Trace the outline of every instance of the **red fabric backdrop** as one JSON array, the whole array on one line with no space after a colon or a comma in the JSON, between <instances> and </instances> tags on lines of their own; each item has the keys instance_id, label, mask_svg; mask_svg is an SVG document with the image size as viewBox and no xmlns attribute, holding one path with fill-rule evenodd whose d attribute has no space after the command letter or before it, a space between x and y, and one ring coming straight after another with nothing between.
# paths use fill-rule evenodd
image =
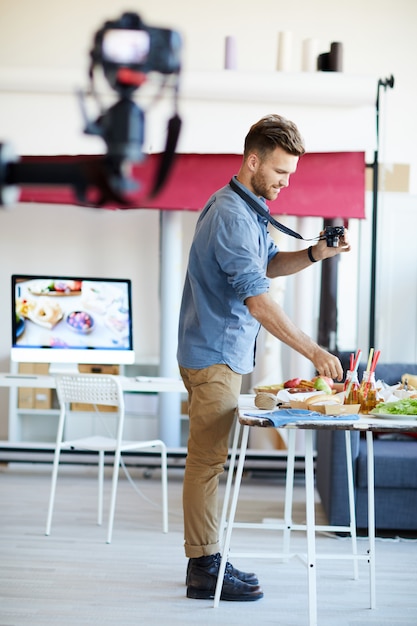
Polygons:
<instances>
[{"instance_id":1,"label":"red fabric backdrop","mask_svg":"<svg viewBox=\"0 0 417 626\"><path fill-rule=\"evenodd\" d=\"M297 171L291 176L289 188L282 191L278 200L270 204L271 213L301 216L317 216L325 218L364 218L365 178L365 156L363 152L348 152L346 153L318 153L306 154L300 159ZM134 166L133 173L135 180L139 182L139 188L129 195L133 208L145 208L187 210L200 210L213 192L227 183L232 175L236 174L241 164L242 155L224 154L179 154L176 158L168 182L156 198L152 200L147 199L159 160L159 155L153 155L146 159L143 164ZM65 204L78 204L71 187L48 185L21 186L20 201L27 202ZM60 157L23 157L22 161L50 160L75 162L90 157ZM114 204L105 208L119 208Z\"/></svg>"}]
</instances>

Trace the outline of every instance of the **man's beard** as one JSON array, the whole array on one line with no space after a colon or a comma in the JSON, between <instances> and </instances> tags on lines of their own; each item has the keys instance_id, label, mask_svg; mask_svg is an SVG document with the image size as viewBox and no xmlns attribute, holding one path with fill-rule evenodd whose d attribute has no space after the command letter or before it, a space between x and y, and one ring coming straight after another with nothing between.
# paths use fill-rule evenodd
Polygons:
<instances>
[{"instance_id":1,"label":"man's beard","mask_svg":"<svg viewBox=\"0 0 417 626\"><path fill-rule=\"evenodd\" d=\"M262 173L258 172L252 176L251 183L254 192L258 197L262 197L268 200L274 200L276 196L276 192L272 193L266 183L265 178Z\"/></svg>"}]
</instances>

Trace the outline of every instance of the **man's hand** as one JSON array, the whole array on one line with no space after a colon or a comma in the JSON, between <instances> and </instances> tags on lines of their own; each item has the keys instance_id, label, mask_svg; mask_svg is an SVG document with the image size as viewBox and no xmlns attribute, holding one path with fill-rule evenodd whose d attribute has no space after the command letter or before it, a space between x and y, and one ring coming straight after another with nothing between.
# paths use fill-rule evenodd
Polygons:
<instances>
[{"instance_id":1,"label":"man's hand","mask_svg":"<svg viewBox=\"0 0 417 626\"><path fill-rule=\"evenodd\" d=\"M317 348L311 360L319 375L326 376L339 381L343 380L343 369L339 359L322 348L318 347Z\"/></svg>"},{"instance_id":2,"label":"man's hand","mask_svg":"<svg viewBox=\"0 0 417 626\"><path fill-rule=\"evenodd\" d=\"M322 348L292 322L292 321L279 305L279 304L272 299L268 293L248 297L245 302L252 316L269 332L278 339L304 356L311 361L320 375L327 376L341 381L343 377L343 370L339 359Z\"/></svg>"},{"instance_id":3,"label":"man's hand","mask_svg":"<svg viewBox=\"0 0 417 626\"><path fill-rule=\"evenodd\" d=\"M344 231L344 235L339 238L339 244L337 247L327 246L327 242L325 238L324 239L320 239L316 245L312 247L312 252L313 256L316 261L321 261L327 258L333 257L341 253L348 252L352 249L349 240L349 232L345 227ZM325 231L322 231L319 235L324 236Z\"/></svg>"}]
</instances>

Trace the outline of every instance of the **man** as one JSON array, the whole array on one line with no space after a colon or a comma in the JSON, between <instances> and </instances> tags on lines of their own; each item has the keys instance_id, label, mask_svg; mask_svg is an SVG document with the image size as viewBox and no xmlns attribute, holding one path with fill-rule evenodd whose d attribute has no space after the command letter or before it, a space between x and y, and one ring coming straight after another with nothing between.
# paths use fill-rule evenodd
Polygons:
<instances>
[{"instance_id":1,"label":"man","mask_svg":"<svg viewBox=\"0 0 417 626\"><path fill-rule=\"evenodd\" d=\"M220 558L218 536L218 482L227 458L229 436L239 398L242 375L253 370L256 338L261 325L274 336L310 360L319 374L342 380L343 372L340 361L296 327L268 292L270 279L296 273L316 262L350 249L346 231L337 248L327 247L325 239L304 250L280 252L267 231L268 220L253 209L253 203L266 210L265 200L275 200L282 189L288 186L290 177L296 170L299 158L305 152L304 143L295 124L277 115L268 115L252 126L245 140L243 160L237 177L211 197L199 218L190 252L180 314L178 356L180 371L189 396L189 435L183 494L185 553L189 559L187 573L187 597L205 599L214 597ZM264 596L255 574L242 572L227 563L221 598L230 601L251 601ZM242 192L250 195L250 203L240 196Z\"/></svg>"}]
</instances>

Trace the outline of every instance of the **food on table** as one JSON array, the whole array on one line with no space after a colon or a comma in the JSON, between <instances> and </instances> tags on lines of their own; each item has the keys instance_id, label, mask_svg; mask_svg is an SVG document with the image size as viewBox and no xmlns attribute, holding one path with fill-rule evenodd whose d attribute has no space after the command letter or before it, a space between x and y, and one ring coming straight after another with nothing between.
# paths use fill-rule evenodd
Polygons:
<instances>
[{"instance_id":1,"label":"food on table","mask_svg":"<svg viewBox=\"0 0 417 626\"><path fill-rule=\"evenodd\" d=\"M276 394L264 392L258 392L255 397L254 403L257 408L265 410L273 410L277 405L277 398Z\"/></svg>"},{"instance_id":2,"label":"food on table","mask_svg":"<svg viewBox=\"0 0 417 626\"><path fill-rule=\"evenodd\" d=\"M265 410L272 410L276 408L277 404L277 394L279 403L287 402L287 398L282 397L278 394L281 390L293 396L289 402L290 406L300 403L317 407L330 404L339 406L343 404L343 395L336 395L336 389L333 388L334 384L332 379L322 376L316 376L310 380L304 379L300 377L296 377L274 385L259 385L254 388L255 394L254 404L257 408ZM297 400L297 394L304 394L302 400Z\"/></svg>"},{"instance_id":3,"label":"food on table","mask_svg":"<svg viewBox=\"0 0 417 626\"><path fill-rule=\"evenodd\" d=\"M333 383L331 387L327 381L331 379L325 379L325 377L324 377L319 376L315 378L314 383L314 388L319 391L322 391L327 394L331 394L332 393L332 389Z\"/></svg>"},{"instance_id":4,"label":"food on table","mask_svg":"<svg viewBox=\"0 0 417 626\"><path fill-rule=\"evenodd\" d=\"M333 392L329 385L320 377L315 377L315 380L297 379L292 379L295 381L299 381L298 385L294 386L286 387L287 391L292 394L297 393L307 393L319 391L330 394Z\"/></svg>"},{"instance_id":5,"label":"food on table","mask_svg":"<svg viewBox=\"0 0 417 626\"><path fill-rule=\"evenodd\" d=\"M332 404L343 404L343 397L337 395L331 394L325 392L313 396L308 399L308 405L323 404L327 403Z\"/></svg>"},{"instance_id":6,"label":"food on table","mask_svg":"<svg viewBox=\"0 0 417 626\"><path fill-rule=\"evenodd\" d=\"M334 386L334 381L332 378L325 376L316 376L312 378L312 382L315 383L320 379L325 381L330 388L333 388Z\"/></svg>"},{"instance_id":7,"label":"food on table","mask_svg":"<svg viewBox=\"0 0 417 626\"><path fill-rule=\"evenodd\" d=\"M262 392L274 394L276 395L276 394L285 387L282 383L280 384L264 385L255 387L254 390L257 394Z\"/></svg>"},{"instance_id":8,"label":"food on table","mask_svg":"<svg viewBox=\"0 0 417 626\"><path fill-rule=\"evenodd\" d=\"M311 387L308 385L301 385L301 383L299 387L291 387L285 390L289 392L287 393L311 393L315 391L317 391L318 390L313 388L315 387Z\"/></svg>"},{"instance_id":9,"label":"food on table","mask_svg":"<svg viewBox=\"0 0 417 626\"><path fill-rule=\"evenodd\" d=\"M371 414L376 415L380 414L385 415L413 415L417 416L417 399L410 398L406 398L401 400L394 402L381 403L374 408L371 412Z\"/></svg>"},{"instance_id":10,"label":"food on table","mask_svg":"<svg viewBox=\"0 0 417 626\"><path fill-rule=\"evenodd\" d=\"M263 392L277 394L280 390L285 389L289 394L308 393L318 391L322 391L325 393L330 394L334 393L334 381L330 378L323 376L316 376L310 380L304 379L300 377L296 377L287 380L280 384L256 386L253 390L257 393Z\"/></svg>"},{"instance_id":11,"label":"food on table","mask_svg":"<svg viewBox=\"0 0 417 626\"><path fill-rule=\"evenodd\" d=\"M299 387L301 382L301 378L293 378L284 382L284 388L286 388L286 389Z\"/></svg>"},{"instance_id":12,"label":"food on table","mask_svg":"<svg viewBox=\"0 0 417 626\"><path fill-rule=\"evenodd\" d=\"M401 381L402 381L402 385L400 388L411 390L417 390L417 375L412 375L407 373L402 376Z\"/></svg>"},{"instance_id":13,"label":"food on table","mask_svg":"<svg viewBox=\"0 0 417 626\"><path fill-rule=\"evenodd\" d=\"M288 380L284 382L283 387L290 393L306 393L315 391L315 387L313 381L299 378L294 378Z\"/></svg>"}]
</instances>

